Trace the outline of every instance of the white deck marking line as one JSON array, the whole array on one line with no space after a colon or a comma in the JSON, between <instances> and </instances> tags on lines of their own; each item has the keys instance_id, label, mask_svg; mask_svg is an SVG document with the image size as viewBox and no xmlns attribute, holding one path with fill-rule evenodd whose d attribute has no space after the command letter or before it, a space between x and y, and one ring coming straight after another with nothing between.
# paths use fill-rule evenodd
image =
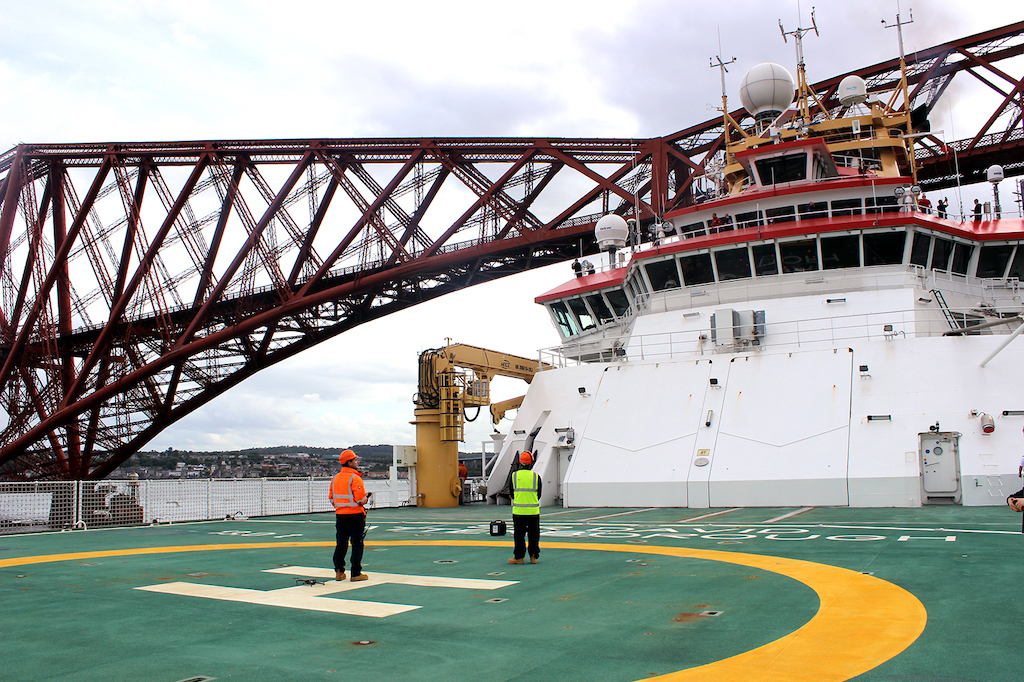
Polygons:
<instances>
[{"instance_id":1,"label":"white deck marking line","mask_svg":"<svg viewBox=\"0 0 1024 682\"><path fill-rule=\"evenodd\" d=\"M765 521L762 523L769 524L774 523L797 515L814 509L813 507L808 507L806 508L802 508L777 517L772 518Z\"/></svg>"},{"instance_id":2,"label":"white deck marking line","mask_svg":"<svg viewBox=\"0 0 1024 682\"><path fill-rule=\"evenodd\" d=\"M300 609L333 613L381 618L421 608L421 606L329 598L321 596L333 592L334 585L300 586L268 591L216 586L197 583L175 582L134 588L139 590L177 595Z\"/></svg>"},{"instance_id":3,"label":"white deck marking line","mask_svg":"<svg viewBox=\"0 0 1024 682\"><path fill-rule=\"evenodd\" d=\"M582 508L578 509L574 508L570 508L563 511L557 512L544 512L544 517L548 517L562 514L583 512L590 511L597 509L598 508Z\"/></svg>"},{"instance_id":4,"label":"white deck marking line","mask_svg":"<svg viewBox=\"0 0 1024 682\"><path fill-rule=\"evenodd\" d=\"M330 579L328 584L334 583L332 593L383 584L401 584L425 587L437 587L492 590L516 584L520 581L510 581L483 579L457 578L438 576L424 576L371 572L369 580L357 583L342 581L334 581L334 570L316 567L289 566L265 570L261 572L303 576L311 578Z\"/></svg>"},{"instance_id":5,"label":"white deck marking line","mask_svg":"<svg viewBox=\"0 0 1024 682\"><path fill-rule=\"evenodd\" d=\"M587 522L607 518L615 517L625 515L638 513L642 512L651 511L660 508L648 508L644 509L641 509L618 513L594 517L580 520L583 522Z\"/></svg>"},{"instance_id":6,"label":"white deck marking line","mask_svg":"<svg viewBox=\"0 0 1024 682\"><path fill-rule=\"evenodd\" d=\"M727 510L706 514L677 521L670 523L686 523L692 521L700 520L717 516L737 511L745 508L733 508Z\"/></svg>"},{"instance_id":7,"label":"white deck marking line","mask_svg":"<svg viewBox=\"0 0 1024 682\"><path fill-rule=\"evenodd\" d=\"M516 584L520 581L510 581L378 573L374 572L369 580L361 582L335 581L333 569L313 567L290 566L266 570L262 572L326 579L323 584L300 585L268 591L184 582L176 582L134 588L145 591L299 609L381 618L421 608L421 606L345 599L327 598L332 594L383 584L401 584L417 586L491 590Z\"/></svg>"}]
</instances>

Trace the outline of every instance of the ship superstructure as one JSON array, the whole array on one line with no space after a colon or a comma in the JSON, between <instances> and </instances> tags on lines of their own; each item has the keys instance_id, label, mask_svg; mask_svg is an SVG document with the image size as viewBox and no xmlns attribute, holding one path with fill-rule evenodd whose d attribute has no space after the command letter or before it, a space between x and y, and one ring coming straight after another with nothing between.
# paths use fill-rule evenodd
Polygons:
<instances>
[{"instance_id":1,"label":"ship superstructure","mask_svg":"<svg viewBox=\"0 0 1024 682\"><path fill-rule=\"evenodd\" d=\"M499 503L515 454L529 448L544 479L544 503L571 506L916 506L926 504L998 505L1019 486L1017 471L1024 407L1017 384L1024 361L1024 342L1011 342L1021 328L1020 276L1024 266L1024 222L1017 218L964 219L931 210L915 183L913 144L924 113L893 109L852 76L839 85L845 117L810 121L804 87L798 88L783 67L766 63L749 71L740 96L755 122L745 130L725 115L734 136L704 199L642 228L649 239L626 254L621 247L640 243L638 224L610 213L597 224L597 238L609 251L609 265L575 278L535 300L547 307L563 343L540 358L555 369L537 373L487 482L491 500Z\"/></svg>"}]
</instances>

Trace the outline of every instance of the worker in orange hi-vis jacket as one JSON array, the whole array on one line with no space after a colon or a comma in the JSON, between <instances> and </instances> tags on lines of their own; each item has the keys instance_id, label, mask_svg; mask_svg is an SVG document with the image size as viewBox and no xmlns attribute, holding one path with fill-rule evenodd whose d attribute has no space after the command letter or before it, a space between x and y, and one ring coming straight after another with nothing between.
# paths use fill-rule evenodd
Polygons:
<instances>
[{"instance_id":1,"label":"worker in orange hi-vis jacket","mask_svg":"<svg viewBox=\"0 0 1024 682\"><path fill-rule=\"evenodd\" d=\"M329 492L329 498L334 507L336 516L336 546L333 558L336 581L346 580L345 561L350 541L352 546L351 565L351 582L367 580L368 576L362 572L361 564L364 547L363 539L365 530L366 514L365 505L368 499L358 466L357 454L350 450L345 450L340 455L339 459L342 469L332 480Z\"/></svg>"}]
</instances>

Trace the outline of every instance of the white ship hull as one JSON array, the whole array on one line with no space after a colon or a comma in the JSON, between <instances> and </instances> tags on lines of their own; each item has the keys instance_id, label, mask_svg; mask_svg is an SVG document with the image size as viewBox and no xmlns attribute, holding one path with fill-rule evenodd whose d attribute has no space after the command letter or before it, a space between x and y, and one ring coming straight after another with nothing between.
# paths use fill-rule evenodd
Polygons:
<instances>
[{"instance_id":1,"label":"white ship hull","mask_svg":"<svg viewBox=\"0 0 1024 682\"><path fill-rule=\"evenodd\" d=\"M488 483L489 491L500 491L516 452L532 448L544 483L542 503L575 507L914 506L933 503L973 505L1001 504L1017 489L1024 407L1018 380L1024 363L1024 339L1010 344L982 368L981 364L1007 339L1008 328L966 336L941 336L949 327L929 290L936 283L916 268L887 267L870 274L876 290L833 291L864 286L863 272L833 273L817 282L801 273L760 280L760 293L773 290L783 295L738 302L727 289L715 292L725 302L679 309L671 298L692 295L684 290L661 294L651 300L648 312L636 318L618 359L539 372L531 385ZM760 344L721 348L708 339L709 319L718 309L763 309L768 322ZM968 298L986 283L961 279L944 283L947 299ZM981 419L986 414L994 416L994 431L984 434Z\"/></svg>"}]
</instances>

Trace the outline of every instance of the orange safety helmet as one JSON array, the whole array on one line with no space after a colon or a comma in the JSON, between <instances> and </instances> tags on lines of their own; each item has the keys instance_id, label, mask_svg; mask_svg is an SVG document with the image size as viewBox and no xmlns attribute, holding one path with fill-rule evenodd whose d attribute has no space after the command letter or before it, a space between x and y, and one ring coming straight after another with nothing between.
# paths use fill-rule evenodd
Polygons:
<instances>
[{"instance_id":1,"label":"orange safety helmet","mask_svg":"<svg viewBox=\"0 0 1024 682\"><path fill-rule=\"evenodd\" d=\"M529 450L522 452L519 457L519 460L521 464L528 466L532 465L533 461L533 458Z\"/></svg>"},{"instance_id":2,"label":"orange safety helmet","mask_svg":"<svg viewBox=\"0 0 1024 682\"><path fill-rule=\"evenodd\" d=\"M348 462L357 459L357 455L351 450L345 450L340 453L339 460L341 465L345 465L347 461Z\"/></svg>"}]
</instances>

